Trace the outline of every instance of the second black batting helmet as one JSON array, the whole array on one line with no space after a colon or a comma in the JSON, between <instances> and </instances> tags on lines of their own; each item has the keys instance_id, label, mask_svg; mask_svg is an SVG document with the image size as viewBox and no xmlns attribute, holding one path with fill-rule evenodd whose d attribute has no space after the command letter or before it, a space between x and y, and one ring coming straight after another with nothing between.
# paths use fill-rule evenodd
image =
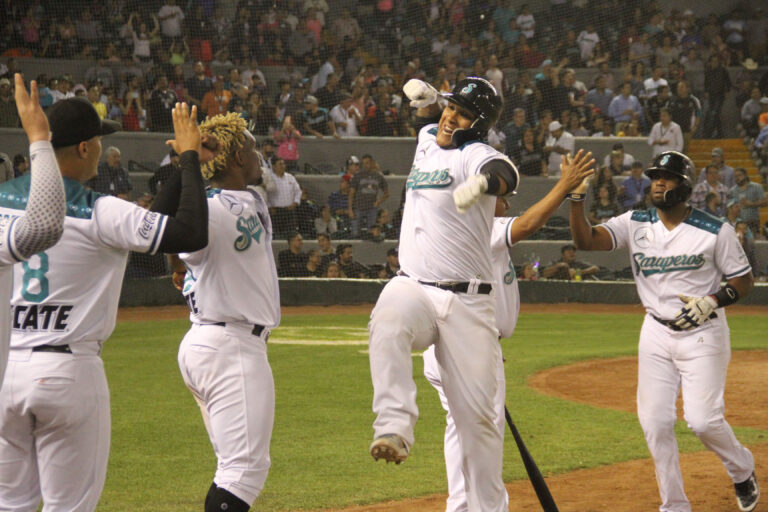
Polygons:
<instances>
[{"instance_id":1,"label":"second black batting helmet","mask_svg":"<svg viewBox=\"0 0 768 512\"><path fill-rule=\"evenodd\" d=\"M644 172L649 178L653 179L660 172L668 173L680 178L680 182L678 186L664 192L663 204L657 205L663 207L671 207L689 199L692 193L694 176L695 176L695 166L689 157L677 151L665 151L656 156L651 166L647 168Z\"/></svg>"},{"instance_id":2,"label":"second black batting helmet","mask_svg":"<svg viewBox=\"0 0 768 512\"><path fill-rule=\"evenodd\" d=\"M496 89L488 80L477 77L467 77L457 83L451 92L442 94L445 98L472 113L476 117L469 129L461 130L455 130L452 138L455 146L459 146L469 141L483 139L487 137L489 131L494 125L498 119L502 108L502 99Z\"/></svg>"}]
</instances>

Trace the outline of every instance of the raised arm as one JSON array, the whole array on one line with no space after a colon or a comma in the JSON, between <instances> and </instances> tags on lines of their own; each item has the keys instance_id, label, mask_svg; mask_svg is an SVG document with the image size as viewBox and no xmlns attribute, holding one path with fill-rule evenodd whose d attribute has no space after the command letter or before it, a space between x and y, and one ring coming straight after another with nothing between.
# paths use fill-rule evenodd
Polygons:
<instances>
[{"instance_id":1,"label":"raised arm","mask_svg":"<svg viewBox=\"0 0 768 512\"><path fill-rule=\"evenodd\" d=\"M14 74L15 99L20 119L30 143L31 179L29 196L26 208L26 215L17 221L13 232L14 238L13 244L19 257L25 259L56 244L60 238L63 231L63 221L65 217L65 193L61 176L50 139L50 130L48 121L40 105L36 81L32 81L30 85L31 95L27 93L21 74Z\"/></svg>"},{"instance_id":2,"label":"raised arm","mask_svg":"<svg viewBox=\"0 0 768 512\"><path fill-rule=\"evenodd\" d=\"M568 194L571 200L570 217L570 227L572 236L575 244L579 250L592 251L607 251L614 249L613 240L607 229L601 226L594 227L590 224L585 215L584 201L586 197L586 193L589 186L589 179L587 178L575 189Z\"/></svg>"}]
</instances>

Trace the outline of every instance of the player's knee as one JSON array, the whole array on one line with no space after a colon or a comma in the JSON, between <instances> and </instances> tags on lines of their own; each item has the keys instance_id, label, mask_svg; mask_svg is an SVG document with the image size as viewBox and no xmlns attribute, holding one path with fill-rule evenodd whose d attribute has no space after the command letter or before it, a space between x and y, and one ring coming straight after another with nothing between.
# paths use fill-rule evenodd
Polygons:
<instances>
[{"instance_id":1,"label":"player's knee","mask_svg":"<svg viewBox=\"0 0 768 512\"><path fill-rule=\"evenodd\" d=\"M654 416L648 416L640 415L639 418L641 425L646 437L649 441L656 438L666 436L670 434L674 435L675 417L665 418Z\"/></svg>"},{"instance_id":2,"label":"player's knee","mask_svg":"<svg viewBox=\"0 0 768 512\"><path fill-rule=\"evenodd\" d=\"M247 512L250 508L249 504L228 491L213 485L209 491L205 501L205 512L220 512L224 511L231 512Z\"/></svg>"},{"instance_id":3,"label":"player's knee","mask_svg":"<svg viewBox=\"0 0 768 512\"><path fill-rule=\"evenodd\" d=\"M693 433L699 437L719 428L723 425L725 421L723 415L711 415L697 414L695 415L686 416L686 420L689 428Z\"/></svg>"}]
</instances>

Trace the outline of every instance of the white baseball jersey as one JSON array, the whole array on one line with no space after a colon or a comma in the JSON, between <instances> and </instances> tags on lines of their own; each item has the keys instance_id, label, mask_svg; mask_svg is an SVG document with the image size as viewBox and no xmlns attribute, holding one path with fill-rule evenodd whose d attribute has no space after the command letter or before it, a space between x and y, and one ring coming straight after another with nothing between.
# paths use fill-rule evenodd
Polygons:
<instances>
[{"instance_id":1,"label":"white baseball jersey","mask_svg":"<svg viewBox=\"0 0 768 512\"><path fill-rule=\"evenodd\" d=\"M202 250L178 255L187 267L183 292L191 311L190 320L197 324L207 324L219 322L229 322L257 324L272 328L280 323L280 306L278 282L272 248L272 229L267 205L260 195L249 190L245 191L210 189L208 193L209 225L209 244Z\"/></svg>"},{"instance_id":2,"label":"white baseball jersey","mask_svg":"<svg viewBox=\"0 0 768 512\"><path fill-rule=\"evenodd\" d=\"M33 256L27 261L14 267L14 283L11 304L11 347L26 348L45 344L60 345L88 341L104 341L114 329L119 298L128 251L155 253L164 232L167 217L118 198L99 194L86 189L75 180L64 178L66 198L66 214L63 234L58 244ZM29 191L29 181L20 179L12 181L0 194L0 215L22 215Z\"/></svg>"},{"instance_id":3,"label":"white baseball jersey","mask_svg":"<svg viewBox=\"0 0 768 512\"><path fill-rule=\"evenodd\" d=\"M0 300L4 306L9 303L12 291L13 276L12 265L18 261L13 255L13 225L18 216L4 213L0 215ZM10 308L3 306L0 310L0 366L0 385L1 385L6 361L7 351L9 346L10 330Z\"/></svg>"},{"instance_id":4,"label":"white baseball jersey","mask_svg":"<svg viewBox=\"0 0 768 512\"><path fill-rule=\"evenodd\" d=\"M491 244L494 278L494 293L496 304L496 325L502 338L506 338L512 335L519 315L520 305L520 298L517 278L509 252L512 245L510 238L511 228L517 217L498 217L494 219L492 230Z\"/></svg>"},{"instance_id":5,"label":"white baseball jersey","mask_svg":"<svg viewBox=\"0 0 768 512\"><path fill-rule=\"evenodd\" d=\"M399 247L401 268L408 275L422 281L467 281L474 279L489 283L493 281L493 275L490 251L491 226L496 197L484 194L465 214L458 214L453 199L453 191L471 176L478 173L484 164L495 159L508 160L503 154L481 142L470 142L456 149L442 149L436 142L437 124L426 125L420 132L413 165L406 182L406 196Z\"/></svg>"},{"instance_id":6,"label":"white baseball jersey","mask_svg":"<svg viewBox=\"0 0 768 512\"><path fill-rule=\"evenodd\" d=\"M672 319L683 305L677 294L697 297L705 296L719 290L722 276L728 279L747 274L751 269L746 255L738 242L733 227L717 218L695 208L683 222L669 232L659 218L656 208L646 210L630 211L601 224L612 236L614 249L627 247L631 256L631 261L639 296L647 312L662 319ZM725 314L718 310L718 315Z\"/></svg>"}]
</instances>

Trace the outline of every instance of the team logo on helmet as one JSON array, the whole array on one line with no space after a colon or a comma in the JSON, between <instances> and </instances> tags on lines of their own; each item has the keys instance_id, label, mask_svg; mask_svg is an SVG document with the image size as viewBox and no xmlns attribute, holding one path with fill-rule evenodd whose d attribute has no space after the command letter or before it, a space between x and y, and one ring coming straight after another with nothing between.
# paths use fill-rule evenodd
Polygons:
<instances>
[{"instance_id":1,"label":"team logo on helmet","mask_svg":"<svg viewBox=\"0 0 768 512\"><path fill-rule=\"evenodd\" d=\"M461 89L461 94L468 94L472 92L476 87L476 85L475 83L471 83Z\"/></svg>"},{"instance_id":2,"label":"team logo on helmet","mask_svg":"<svg viewBox=\"0 0 768 512\"><path fill-rule=\"evenodd\" d=\"M665 154L659 162L660 167L661 166L665 166L668 162L670 158L670 156Z\"/></svg>"}]
</instances>

